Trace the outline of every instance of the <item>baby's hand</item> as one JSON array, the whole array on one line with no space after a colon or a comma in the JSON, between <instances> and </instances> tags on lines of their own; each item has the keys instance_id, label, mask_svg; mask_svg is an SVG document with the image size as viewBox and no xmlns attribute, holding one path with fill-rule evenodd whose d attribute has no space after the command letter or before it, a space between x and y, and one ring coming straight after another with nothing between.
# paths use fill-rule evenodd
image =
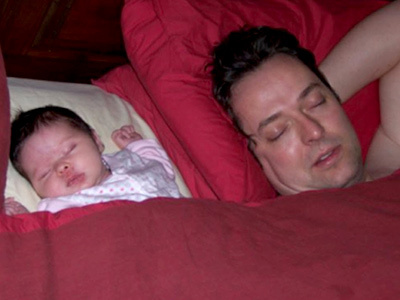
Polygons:
<instances>
[{"instance_id":1,"label":"baby's hand","mask_svg":"<svg viewBox=\"0 0 400 300\"><path fill-rule=\"evenodd\" d=\"M142 139L142 136L138 133L137 133L132 125L126 125L121 127L121 128L116 130L112 133L111 137L115 144L121 149L125 148L126 146L132 142Z\"/></svg>"},{"instance_id":2,"label":"baby's hand","mask_svg":"<svg viewBox=\"0 0 400 300\"><path fill-rule=\"evenodd\" d=\"M18 214L29 213L29 212L23 205L16 201L15 200L13 197L10 197L5 199L4 206L3 211L4 209L4 213L10 216L16 215Z\"/></svg>"}]
</instances>

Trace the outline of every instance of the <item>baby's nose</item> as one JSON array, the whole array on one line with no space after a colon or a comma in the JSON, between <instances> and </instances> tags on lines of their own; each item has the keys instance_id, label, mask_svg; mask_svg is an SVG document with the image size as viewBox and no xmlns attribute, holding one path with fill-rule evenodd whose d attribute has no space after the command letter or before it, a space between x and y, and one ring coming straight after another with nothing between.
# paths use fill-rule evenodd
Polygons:
<instances>
[{"instance_id":1,"label":"baby's nose","mask_svg":"<svg viewBox=\"0 0 400 300\"><path fill-rule=\"evenodd\" d=\"M58 165L57 172L60 175L65 175L69 174L69 173L71 170L71 165L67 162L62 162Z\"/></svg>"}]
</instances>

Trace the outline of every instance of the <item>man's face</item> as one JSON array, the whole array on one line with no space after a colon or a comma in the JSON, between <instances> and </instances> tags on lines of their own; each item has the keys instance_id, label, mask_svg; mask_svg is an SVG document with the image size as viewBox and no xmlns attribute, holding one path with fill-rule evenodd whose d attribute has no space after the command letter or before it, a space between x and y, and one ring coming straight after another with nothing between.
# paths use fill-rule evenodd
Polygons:
<instances>
[{"instance_id":1,"label":"man's face","mask_svg":"<svg viewBox=\"0 0 400 300\"><path fill-rule=\"evenodd\" d=\"M31 136L26 140L20 154L20 162L28 178L38 195L42 198L65 196L99 184L110 174L102 162L100 149L102 144L96 135L95 141L88 135L68 125L64 122L58 122L53 124L41 127Z\"/></svg>"},{"instance_id":2,"label":"man's face","mask_svg":"<svg viewBox=\"0 0 400 300\"><path fill-rule=\"evenodd\" d=\"M330 90L300 61L287 55L279 54L263 63L258 69L246 75L232 87L232 108L244 133L248 136L250 147L261 164L267 177L275 188L280 194L294 194L302 191L338 187L345 187L364 180L364 172L360 147L356 133L338 101Z\"/></svg>"}]
</instances>

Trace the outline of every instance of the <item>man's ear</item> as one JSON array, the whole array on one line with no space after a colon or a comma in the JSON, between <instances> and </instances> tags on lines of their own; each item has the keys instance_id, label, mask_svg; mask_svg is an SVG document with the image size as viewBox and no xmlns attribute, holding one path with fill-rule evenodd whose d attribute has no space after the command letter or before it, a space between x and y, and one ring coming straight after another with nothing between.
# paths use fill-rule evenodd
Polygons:
<instances>
[{"instance_id":1,"label":"man's ear","mask_svg":"<svg viewBox=\"0 0 400 300\"><path fill-rule=\"evenodd\" d=\"M105 148L104 144L101 140L100 137L94 129L92 129L92 136L101 154L103 152Z\"/></svg>"}]
</instances>

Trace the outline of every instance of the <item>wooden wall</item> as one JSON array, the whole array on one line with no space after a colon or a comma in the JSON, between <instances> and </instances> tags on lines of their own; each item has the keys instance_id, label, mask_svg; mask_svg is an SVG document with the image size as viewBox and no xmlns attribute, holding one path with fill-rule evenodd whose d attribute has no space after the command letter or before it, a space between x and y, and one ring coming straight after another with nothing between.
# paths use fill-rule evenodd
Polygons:
<instances>
[{"instance_id":1,"label":"wooden wall","mask_svg":"<svg viewBox=\"0 0 400 300\"><path fill-rule=\"evenodd\" d=\"M97 78L112 68L127 62L120 27L120 16L123 0L1 0L0 7L0 44L3 52L7 74L9 76L73 82L89 82L91 78Z\"/></svg>"}]
</instances>

